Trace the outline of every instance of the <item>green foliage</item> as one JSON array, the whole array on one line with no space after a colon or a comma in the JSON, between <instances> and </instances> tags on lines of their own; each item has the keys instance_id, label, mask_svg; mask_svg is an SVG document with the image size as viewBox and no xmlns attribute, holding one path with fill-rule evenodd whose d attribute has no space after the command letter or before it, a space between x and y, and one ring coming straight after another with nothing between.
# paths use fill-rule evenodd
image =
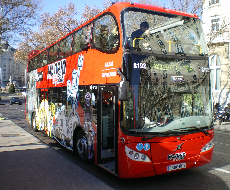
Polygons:
<instances>
[{"instance_id":1,"label":"green foliage","mask_svg":"<svg viewBox=\"0 0 230 190\"><path fill-rule=\"evenodd\" d=\"M14 93L15 92L15 88L13 84L11 84L8 91L10 93Z\"/></svg>"}]
</instances>

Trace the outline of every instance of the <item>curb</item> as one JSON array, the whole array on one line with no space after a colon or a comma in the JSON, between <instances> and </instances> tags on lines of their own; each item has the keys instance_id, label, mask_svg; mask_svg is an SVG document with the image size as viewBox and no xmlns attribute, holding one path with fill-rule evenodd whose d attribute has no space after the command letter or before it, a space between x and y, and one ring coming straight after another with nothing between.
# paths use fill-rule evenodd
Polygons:
<instances>
[{"instance_id":1,"label":"curb","mask_svg":"<svg viewBox=\"0 0 230 190\"><path fill-rule=\"evenodd\" d=\"M230 131L230 122L224 122L220 125L219 126L218 121L217 121L215 122L214 123L214 128L215 130L219 130Z\"/></svg>"}]
</instances>

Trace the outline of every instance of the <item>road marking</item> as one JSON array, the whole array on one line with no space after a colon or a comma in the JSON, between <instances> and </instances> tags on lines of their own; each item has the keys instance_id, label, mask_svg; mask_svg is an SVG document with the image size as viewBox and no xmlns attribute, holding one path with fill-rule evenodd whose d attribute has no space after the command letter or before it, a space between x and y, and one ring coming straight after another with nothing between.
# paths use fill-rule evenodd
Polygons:
<instances>
[{"instance_id":1,"label":"road marking","mask_svg":"<svg viewBox=\"0 0 230 190\"><path fill-rule=\"evenodd\" d=\"M219 168L214 168L215 170L229 174L230 174L230 171Z\"/></svg>"},{"instance_id":2,"label":"road marking","mask_svg":"<svg viewBox=\"0 0 230 190\"><path fill-rule=\"evenodd\" d=\"M226 145L230 145L230 144L222 143L218 142L214 142L214 144Z\"/></svg>"}]
</instances>

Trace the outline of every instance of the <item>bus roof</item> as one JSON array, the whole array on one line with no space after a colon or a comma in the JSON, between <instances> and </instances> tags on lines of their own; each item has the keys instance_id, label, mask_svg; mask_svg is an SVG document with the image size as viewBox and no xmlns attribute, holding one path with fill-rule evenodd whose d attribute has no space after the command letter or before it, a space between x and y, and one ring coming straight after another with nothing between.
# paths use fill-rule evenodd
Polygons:
<instances>
[{"instance_id":1,"label":"bus roof","mask_svg":"<svg viewBox=\"0 0 230 190\"><path fill-rule=\"evenodd\" d=\"M40 53L46 50L63 39L67 36L73 33L79 29L80 28L86 25L96 18L105 13L113 9L117 9L120 13L124 8L131 7L145 9L154 11L168 14L179 15L187 17L191 17L198 18L198 16L194 14L184 12L176 10L166 8L153 5L142 4L138 3L126 2L119 2L113 4L108 8L104 10L100 13L94 17L90 19L78 27L61 38L50 45L44 49L40 51L41 50L32 50L28 55L29 60L31 59Z\"/></svg>"},{"instance_id":2,"label":"bus roof","mask_svg":"<svg viewBox=\"0 0 230 190\"><path fill-rule=\"evenodd\" d=\"M162 7L153 5L142 4L138 3L122 2L117 3L112 5L113 6L121 7L123 9L127 7L136 7L144 9L153 10L153 11L165 13L178 15L190 17L193 17L198 18L198 16L194 14L182 12L182 11L175 10Z\"/></svg>"}]
</instances>

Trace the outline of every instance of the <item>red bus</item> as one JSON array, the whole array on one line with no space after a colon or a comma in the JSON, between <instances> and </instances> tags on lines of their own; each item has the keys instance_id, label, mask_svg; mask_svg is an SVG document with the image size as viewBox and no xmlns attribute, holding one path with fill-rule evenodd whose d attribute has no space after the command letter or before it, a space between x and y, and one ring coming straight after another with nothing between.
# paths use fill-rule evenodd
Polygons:
<instances>
[{"instance_id":1,"label":"red bus","mask_svg":"<svg viewBox=\"0 0 230 190\"><path fill-rule=\"evenodd\" d=\"M152 176L197 167L211 162L213 153L213 142L214 132L212 116L212 104L208 57L208 52L200 21L196 15L181 12L154 6L126 2L113 4L107 9L74 30L42 51L32 51L29 56L27 79L27 100L26 117L28 121L35 130L42 131L67 148L77 153L81 160L85 162L92 162L121 178L132 178Z\"/></svg>"}]
</instances>

